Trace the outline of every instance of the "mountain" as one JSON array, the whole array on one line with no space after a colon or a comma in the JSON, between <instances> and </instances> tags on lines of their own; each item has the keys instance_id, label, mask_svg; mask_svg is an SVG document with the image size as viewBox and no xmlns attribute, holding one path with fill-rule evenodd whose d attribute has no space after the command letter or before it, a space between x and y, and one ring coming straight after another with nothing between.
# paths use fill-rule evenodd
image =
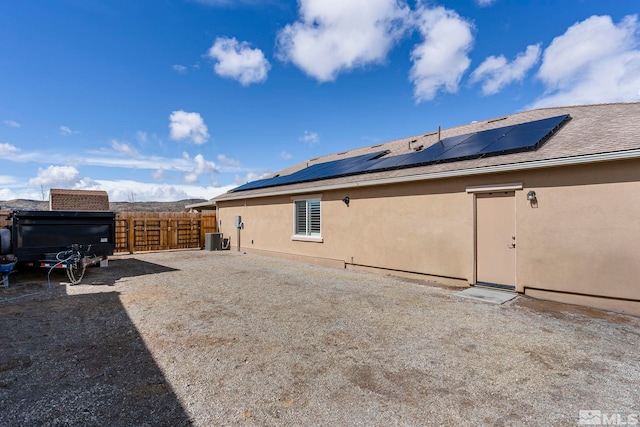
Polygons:
<instances>
[{"instance_id":1,"label":"mountain","mask_svg":"<svg viewBox=\"0 0 640 427\"><path fill-rule=\"evenodd\" d=\"M110 209L115 212L184 212L186 205L198 203L207 201L204 199L187 199L183 200L170 202L109 202ZM49 210L49 201L40 201L21 199L6 201L0 201L0 210Z\"/></svg>"}]
</instances>

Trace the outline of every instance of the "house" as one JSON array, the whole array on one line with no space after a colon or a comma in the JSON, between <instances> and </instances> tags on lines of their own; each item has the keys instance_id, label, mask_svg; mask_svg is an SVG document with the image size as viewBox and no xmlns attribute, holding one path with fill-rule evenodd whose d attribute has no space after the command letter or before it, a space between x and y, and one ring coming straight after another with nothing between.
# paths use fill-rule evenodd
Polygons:
<instances>
[{"instance_id":1,"label":"house","mask_svg":"<svg viewBox=\"0 0 640 427\"><path fill-rule=\"evenodd\" d=\"M206 201L204 202L194 203L185 205L185 211L190 213L203 212L216 212L216 206L214 202L210 201Z\"/></svg>"},{"instance_id":2,"label":"house","mask_svg":"<svg viewBox=\"0 0 640 427\"><path fill-rule=\"evenodd\" d=\"M218 209L219 231L231 239L231 248L344 268L352 268L426 279L459 286L481 285L498 287L539 298L584 305L640 315L640 106L637 102L536 109L312 159L290 167L267 179L251 182L213 199Z\"/></svg>"},{"instance_id":3,"label":"house","mask_svg":"<svg viewBox=\"0 0 640 427\"><path fill-rule=\"evenodd\" d=\"M49 206L51 211L110 211L107 191L74 190L62 189L50 189Z\"/></svg>"}]
</instances>

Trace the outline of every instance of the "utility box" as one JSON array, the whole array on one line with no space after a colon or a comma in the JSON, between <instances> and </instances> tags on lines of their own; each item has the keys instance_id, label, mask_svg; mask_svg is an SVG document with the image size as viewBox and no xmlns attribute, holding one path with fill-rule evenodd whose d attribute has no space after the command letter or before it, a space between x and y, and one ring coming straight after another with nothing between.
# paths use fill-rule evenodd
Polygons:
<instances>
[{"instance_id":1,"label":"utility box","mask_svg":"<svg viewBox=\"0 0 640 427\"><path fill-rule=\"evenodd\" d=\"M236 228L242 228L243 225L242 222L241 216L235 216L234 219L234 223Z\"/></svg>"},{"instance_id":2,"label":"utility box","mask_svg":"<svg viewBox=\"0 0 640 427\"><path fill-rule=\"evenodd\" d=\"M211 251L215 251L222 250L222 233L205 233L205 250Z\"/></svg>"}]
</instances>

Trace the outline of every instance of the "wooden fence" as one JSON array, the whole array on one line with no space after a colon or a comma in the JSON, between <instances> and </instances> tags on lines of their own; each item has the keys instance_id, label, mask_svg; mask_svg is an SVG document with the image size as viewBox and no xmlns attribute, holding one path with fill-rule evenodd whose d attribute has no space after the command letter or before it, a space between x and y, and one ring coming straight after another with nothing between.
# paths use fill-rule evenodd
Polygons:
<instances>
[{"instance_id":1,"label":"wooden fence","mask_svg":"<svg viewBox=\"0 0 640 427\"><path fill-rule=\"evenodd\" d=\"M136 212L117 212L116 217L116 238L115 253L121 253L125 252L130 253L138 252L194 248L204 248L205 234L215 232L217 228L216 216L215 212L199 213L158 213Z\"/></svg>"},{"instance_id":2,"label":"wooden fence","mask_svg":"<svg viewBox=\"0 0 640 427\"><path fill-rule=\"evenodd\" d=\"M10 210L0 210L0 228L5 228L10 226L12 222L8 220L8 216L10 215L12 211Z\"/></svg>"}]
</instances>

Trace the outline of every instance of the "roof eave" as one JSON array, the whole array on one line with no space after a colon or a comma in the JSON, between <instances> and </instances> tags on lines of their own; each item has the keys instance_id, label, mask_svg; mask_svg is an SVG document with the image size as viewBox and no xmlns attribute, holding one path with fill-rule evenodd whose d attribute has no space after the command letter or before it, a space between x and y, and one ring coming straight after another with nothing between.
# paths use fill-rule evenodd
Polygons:
<instances>
[{"instance_id":1,"label":"roof eave","mask_svg":"<svg viewBox=\"0 0 640 427\"><path fill-rule=\"evenodd\" d=\"M222 202L226 201L252 199L285 195L291 195L334 190L403 183L427 180L505 172L565 166L595 163L609 161L635 159L640 158L640 149L593 154L579 156L540 160L498 165L428 173L404 176L383 178L353 182L293 189L282 188L267 192L250 194L242 194L242 192L230 196L227 194L211 200Z\"/></svg>"},{"instance_id":2,"label":"roof eave","mask_svg":"<svg viewBox=\"0 0 640 427\"><path fill-rule=\"evenodd\" d=\"M185 209L190 209L202 207L216 207L216 203L213 199L208 201L185 205Z\"/></svg>"}]
</instances>

